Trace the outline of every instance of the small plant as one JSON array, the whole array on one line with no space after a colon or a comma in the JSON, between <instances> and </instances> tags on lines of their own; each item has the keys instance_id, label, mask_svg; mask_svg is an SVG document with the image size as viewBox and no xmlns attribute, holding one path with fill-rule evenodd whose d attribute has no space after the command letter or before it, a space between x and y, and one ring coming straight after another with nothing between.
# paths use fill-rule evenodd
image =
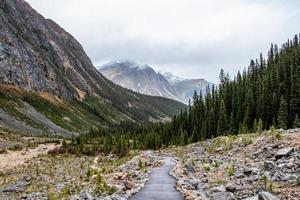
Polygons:
<instances>
[{"instance_id":1,"label":"small plant","mask_svg":"<svg viewBox=\"0 0 300 200\"><path fill-rule=\"evenodd\" d=\"M256 129L256 133L261 134L263 130L263 123L261 119L259 119Z\"/></svg>"},{"instance_id":2,"label":"small plant","mask_svg":"<svg viewBox=\"0 0 300 200\"><path fill-rule=\"evenodd\" d=\"M272 125L270 129L271 133L275 133L276 130L274 126Z\"/></svg>"},{"instance_id":3,"label":"small plant","mask_svg":"<svg viewBox=\"0 0 300 200\"><path fill-rule=\"evenodd\" d=\"M242 142L244 146L247 146L253 143L253 141L251 137L247 134L244 134L242 137Z\"/></svg>"},{"instance_id":4,"label":"small plant","mask_svg":"<svg viewBox=\"0 0 300 200\"><path fill-rule=\"evenodd\" d=\"M298 176L296 180L297 186L300 186L300 176Z\"/></svg>"},{"instance_id":5,"label":"small plant","mask_svg":"<svg viewBox=\"0 0 300 200\"><path fill-rule=\"evenodd\" d=\"M214 161L212 164L212 167L217 168L218 168L220 164L219 163L218 161Z\"/></svg>"},{"instance_id":6,"label":"small plant","mask_svg":"<svg viewBox=\"0 0 300 200\"><path fill-rule=\"evenodd\" d=\"M234 177L235 171L235 170L232 164L229 164L227 167L226 171L227 171L228 176L232 177L233 175Z\"/></svg>"},{"instance_id":7,"label":"small plant","mask_svg":"<svg viewBox=\"0 0 300 200\"><path fill-rule=\"evenodd\" d=\"M110 195L115 194L113 193L117 192L117 188L114 186L113 186L109 188L108 193Z\"/></svg>"},{"instance_id":8,"label":"small plant","mask_svg":"<svg viewBox=\"0 0 300 200\"><path fill-rule=\"evenodd\" d=\"M62 143L62 147L65 148L67 147L67 143L66 140L63 140Z\"/></svg>"},{"instance_id":9,"label":"small plant","mask_svg":"<svg viewBox=\"0 0 300 200\"><path fill-rule=\"evenodd\" d=\"M62 198L66 199L70 194L71 194L70 189L68 185L64 186L60 192L59 197Z\"/></svg>"},{"instance_id":10,"label":"small plant","mask_svg":"<svg viewBox=\"0 0 300 200\"><path fill-rule=\"evenodd\" d=\"M229 150L233 148L234 143L237 138L237 136L235 135L230 135L226 138L225 145L225 150Z\"/></svg>"},{"instance_id":11,"label":"small plant","mask_svg":"<svg viewBox=\"0 0 300 200\"><path fill-rule=\"evenodd\" d=\"M8 153L7 152L7 150L5 149L0 149L0 154Z\"/></svg>"},{"instance_id":12,"label":"small plant","mask_svg":"<svg viewBox=\"0 0 300 200\"><path fill-rule=\"evenodd\" d=\"M11 146L8 148L10 151L18 151L22 150L22 146L17 144L15 144Z\"/></svg>"},{"instance_id":13,"label":"small plant","mask_svg":"<svg viewBox=\"0 0 300 200\"><path fill-rule=\"evenodd\" d=\"M37 177L41 176L40 175L39 167L37 166L35 166L35 172Z\"/></svg>"},{"instance_id":14,"label":"small plant","mask_svg":"<svg viewBox=\"0 0 300 200\"><path fill-rule=\"evenodd\" d=\"M262 184L263 182L263 187L266 192L267 189L267 185L268 179L266 175L263 175L261 178Z\"/></svg>"},{"instance_id":15,"label":"small plant","mask_svg":"<svg viewBox=\"0 0 300 200\"><path fill-rule=\"evenodd\" d=\"M210 171L211 167L209 164L205 164L203 167L205 171Z\"/></svg>"},{"instance_id":16,"label":"small plant","mask_svg":"<svg viewBox=\"0 0 300 200\"><path fill-rule=\"evenodd\" d=\"M138 162L139 169L142 169L144 166L141 159L139 159L139 164Z\"/></svg>"},{"instance_id":17,"label":"small plant","mask_svg":"<svg viewBox=\"0 0 300 200\"><path fill-rule=\"evenodd\" d=\"M89 181L90 178L92 173L90 167L88 167L86 174L86 179L84 180Z\"/></svg>"},{"instance_id":18,"label":"small plant","mask_svg":"<svg viewBox=\"0 0 300 200\"><path fill-rule=\"evenodd\" d=\"M222 185L226 182L223 180L219 179L217 180L216 180L215 184L220 185Z\"/></svg>"},{"instance_id":19,"label":"small plant","mask_svg":"<svg viewBox=\"0 0 300 200\"><path fill-rule=\"evenodd\" d=\"M283 136L282 135L281 133L277 132L276 132L274 136L276 140L281 140Z\"/></svg>"},{"instance_id":20,"label":"small plant","mask_svg":"<svg viewBox=\"0 0 300 200\"><path fill-rule=\"evenodd\" d=\"M195 162L192 158L191 164L194 168L195 166Z\"/></svg>"},{"instance_id":21,"label":"small plant","mask_svg":"<svg viewBox=\"0 0 300 200\"><path fill-rule=\"evenodd\" d=\"M266 191L272 192L273 190L273 184L272 180L271 180L267 177L269 176L263 175L260 180L261 180L263 185L263 189Z\"/></svg>"}]
</instances>

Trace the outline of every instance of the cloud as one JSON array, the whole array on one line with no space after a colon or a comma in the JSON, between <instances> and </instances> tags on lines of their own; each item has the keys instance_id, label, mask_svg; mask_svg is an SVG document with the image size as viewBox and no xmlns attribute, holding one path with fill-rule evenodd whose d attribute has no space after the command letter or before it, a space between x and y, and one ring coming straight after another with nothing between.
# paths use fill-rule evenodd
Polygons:
<instances>
[{"instance_id":1,"label":"cloud","mask_svg":"<svg viewBox=\"0 0 300 200\"><path fill-rule=\"evenodd\" d=\"M282 1L278 0L271 1L245 0L135 0L53 0L49 1L33 0L27 0L31 5L46 17L54 20L78 39L85 49L95 65L114 59L131 60L152 65L157 69L161 69L172 72L177 75L189 78L203 77L212 81L216 81L221 67L233 74L238 70L247 66L251 58L256 58L260 52L266 53L271 42L281 43L298 32L299 18L300 14L299 10L300 2L293 0Z\"/></svg>"}]
</instances>

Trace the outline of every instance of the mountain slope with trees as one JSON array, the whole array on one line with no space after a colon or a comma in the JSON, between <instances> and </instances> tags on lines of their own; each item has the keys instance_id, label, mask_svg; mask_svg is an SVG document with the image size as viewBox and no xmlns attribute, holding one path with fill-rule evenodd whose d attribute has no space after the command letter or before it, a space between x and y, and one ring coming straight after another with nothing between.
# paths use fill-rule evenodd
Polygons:
<instances>
[{"instance_id":1,"label":"mountain slope with trees","mask_svg":"<svg viewBox=\"0 0 300 200\"><path fill-rule=\"evenodd\" d=\"M142 95L116 85L104 77L93 65L91 61L75 38L50 19L46 19L34 10L24 0L0 0L0 82L1 86L0 101L0 127L10 128L12 126L17 129L29 131L34 129L43 130L42 132L60 132L55 125L69 124L68 130L77 132L89 130L88 126L106 127L112 123L117 124L121 121L126 120L138 122L158 121L168 119L180 111L184 104L165 98ZM45 124L42 119L38 124L36 118L45 117L52 122ZM79 121L85 121L84 125L80 125ZM53 109L49 109L50 104ZM58 101L50 101L54 99ZM35 117L40 114L40 117Z\"/></svg>"},{"instance_id":2,"label":"mountain slope with trees","mask_svg":"<svg viewBox=\"0 0 300 200\"><path fill-rule=\"evenodd\" d=\"M280 48L276 45L272 44L266 59L260 54L259 59L251 60L249 67L242 72L238 72L231 81L229 74L227 74L221 69L219 89L214 87L206 89L209 91L205 97L195 92L192 104L188 110L183 111L181 115L174 118L172 122L173 132L179 136L183 135L185 144L188 140L195 141L201 139L210 138L222 135L235 134L255 131L272 127L285 129L299 125L300 105L300 51L299 36L296 34L293 40L289 40Z\"/></svg>"}]
</instances>

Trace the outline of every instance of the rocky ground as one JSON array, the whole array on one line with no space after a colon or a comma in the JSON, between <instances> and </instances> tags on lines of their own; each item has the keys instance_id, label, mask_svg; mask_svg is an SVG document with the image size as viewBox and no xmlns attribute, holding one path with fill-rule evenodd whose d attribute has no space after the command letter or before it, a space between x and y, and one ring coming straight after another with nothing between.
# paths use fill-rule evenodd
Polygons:
<instances>
[{"instance_id":1,"label":"rocky ground","mask_svg":"<svg viewBox=\"0 0 300 200\"><path fill-rule=\"evenodd\" d=\"M1 149L0 158L0 199L6 200L17 199L29 199L33 200L40 199L70 199L74 200L78 199L125 199L137 192L142 188L148 179L151 168L162 165L162 158L156 153L152 151L141 151L131 152L129 156L123 158L119 158L113 155L105 156L100 154L96 157L90 156L64 154L56 155L47 154L48 150L60 145L58 144L53 144L53 139L45 138L33 138L1 132L0 137L0 145Z\"/></svg>"},{"instance_id":2,"label":"rocky ground","mask_svg":"<svg viewBox=\"0 0 300 200\"><path fill-rule=\"evenodd\" d=\"M226 200L237 199L256 200L283 199L296 200L300 199L300 129L284 131L269 131L258 134L248 134L236 136L220 137L182 147L173 147L160 152L148 151L139 151L131 152L129 156L120 159L114 155L104 156L105 155L90 156L63 154L56 155L46 154L46 147L59 145L59 140L47 138L37 138L22 136L4 132L0 132L0 199L8 200L15 199L70 199L74 200L89 199L121 200L128 198L142 189L149 178L151 168L161 166L165 155L171 155L178 160L170 173L177 179L176 188L182 193L186 199L197 199ZM12 159L19 162L14 162L10 163Z\"/></svg>"},{"instance_id":3,"label":"rocky ground","mask_svg":"<svg viewBox=\"0 0 300 200\"><path fill-rule=\"evenodd\" d=\"M184 147L175 147L167 150L166 153L171 153L178 158L176 166L170 173L177 178L177 189L183 193L186 199L201 199L224 200L239 199L256 200L283 199L296 200L300 199L300 129L295 129L286 131L281 130L264 132L260 134L251 134L236 136L221 137L199 143L192 144Z\"/></svg>"}]
</instances>

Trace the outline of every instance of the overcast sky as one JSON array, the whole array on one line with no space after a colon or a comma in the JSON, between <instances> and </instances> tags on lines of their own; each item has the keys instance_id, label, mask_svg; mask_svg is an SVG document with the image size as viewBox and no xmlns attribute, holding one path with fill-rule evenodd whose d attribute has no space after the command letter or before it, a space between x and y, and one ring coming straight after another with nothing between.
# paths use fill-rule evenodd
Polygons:
<instances>
[{"instance_id":1,"label":"overcast sky","mask_svg":"<svg viewBox=\"0 0 300 200\"><path fill-rule=\"evenodd\" d=\"M81 43L96 67L111 60L131 60L143 64L148 64L158 70L168 71L185 78L205 78L210 81L217 82L220 69L223 68L232 75L249 64L250 60L258 57L261 51L265 56L271 42L280 44L284 42L295 34L300 32L300 0L294 0L171 0L26 0L35 9L47 18L51 18L75 37Z\"/></svg>"}]
</instances>

